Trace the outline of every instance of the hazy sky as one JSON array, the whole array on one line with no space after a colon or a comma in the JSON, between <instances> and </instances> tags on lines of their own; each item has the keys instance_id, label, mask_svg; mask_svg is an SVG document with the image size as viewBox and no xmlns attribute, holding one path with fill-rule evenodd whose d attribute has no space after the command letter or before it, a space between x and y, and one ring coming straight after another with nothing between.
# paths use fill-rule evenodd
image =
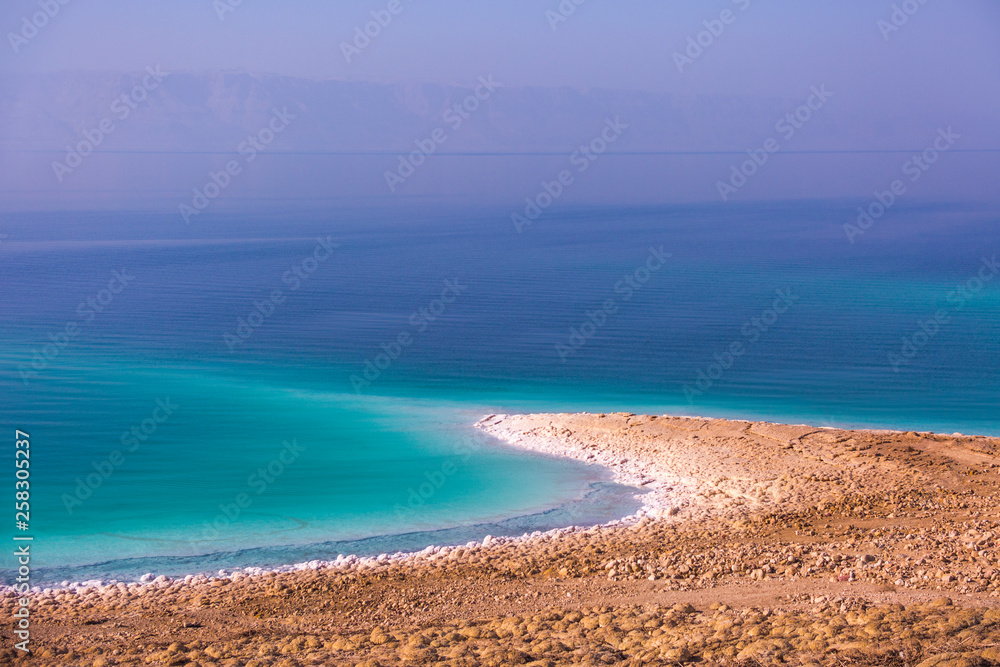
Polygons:
<instances>
[{"instance_id":1,"label":"hazy sky","mask_svg":"<svg viewBox=\"0 0 1000 667\"><path fill-rule=\"evenodd\" d=\"M886 0L718 0L691 2L668 0L587 0L553 30L547 11L558 11L560 0L400 0L403 9L353 62L346 63L339 44L353 38L354 30L372 19L371 12L385 9L390 0L182 0L154 2L135 0L63 0L69 3L15 55L8 39L0 65L4 70L141 69L153 62L171 70L242 69L320 78L396 81L468 82L488 71L510 84L624 88L659 91L799 94L803 84L850 78L859 92L878 96L881 92L934 87L936 100L955 96L996 95L1000 58L1000 4L994 0L908 0L920 9L886 40L877 22L891 20L893 3ZM724 10L732 11L732 23L682 75L672 56ZM6 0L0 14L4 35L21 29L22 17L39 11L39 0ZM240 3L220 20L218 5Z\"/></svg>"},{"instance_id":2,"label":"hazy sky","mask_svg":"<svg viewBox=\"0 0 1000 667\"><path fill-rule=\"evenodd\" d=\"M813 86L826 86L837 98L823 116L829 136L862 136L873 148L922 149L940 127L959 126L963 140L956 152L1000 150L1000 2L993 0L613 0L271 0L6 0L0 10L0 23L6 44L0 48L0 102L18 97L19 123L5 122L0 136L23 143L35 122L58 114L21 89L4 84L4 75L79 70L141 71L154 64L167 72L237 70L320 79L401 83L430 82L469 86L488 73L507 86L603 88L678 94L682 103L704 93L741 96L706 121L728 131L748 109L748 96L803 101ZM838 184L817 194L863 193L898 170L900 159L892 155L882 172L865 173L860 184L840 185L858 177L856 166L836 167L834 158L822 159L832 175L792 167L782 176L783 190L759 189L763 197L800 189L796 179ZM959 186L980 196L997 190L993 170L967 158L960 173L937 169L944 193L960 197ZM346 59L341 45L354 43L357 31L373 23L373 13L392 18L371 40ZM9 179L29 172L21 154L0 160L0 174ZM767 135L770 119L731 147L741 151ZM74 104L73 95L102 97L104 90L55 95L56 105ZM32 178L42 183L53 179L44 164ZM823 143L818 126L800 141ZM693 191L686 185L662 196L675 197ZM143 127L137 119L114 140ZM631 149L643 148L642 134L636 130ZM25 16L46 24L24 29ZM381 168L371 181L381 188ZM716 183L711 173L697 182ZM996 160L996 152L975 160ZM59 8L51 19L41 12Z\"/></svg>"},{"instance_id":3,"label":"hazy sky","mask_svg":"<svg viewBox=\"0 0 1000 667\"><path fill-rule=\"evenodd\" d=\"M566 0L398 0L403 10L348 64L340 46L353 41L356 29L373 20L372 12L384 12L391 0L175 0L155 2L132 0L61 0L68 3L15 55L9 37L22 29L23 19L40 11L39 3L56 5L60 0L6 0L0 18L8 43L0 60L0 71L48 71L73 69L140 70L156 62L168 71L235 69L315 78L399 82L425 81L466 84L489 72L506 85L523 85L620 88L688 94L723 93L796 98L813 84L825 83L837 92L840 108L876 109L885 105L915 104L946 117L950 109L1000 114L1000 3L995 0L814 0L718 0L691 2L660 0ZM689 38L708 37L706 21L723 31L680 72L674 54L686 52ZM898 29L889 32L895 7L918 8ZM561 5L576 8L566 21L552 22ZM723 11L731 12L729 25L718 22ZM218 9L239 3L228 12Z\"/></svg>"}]
</instances>

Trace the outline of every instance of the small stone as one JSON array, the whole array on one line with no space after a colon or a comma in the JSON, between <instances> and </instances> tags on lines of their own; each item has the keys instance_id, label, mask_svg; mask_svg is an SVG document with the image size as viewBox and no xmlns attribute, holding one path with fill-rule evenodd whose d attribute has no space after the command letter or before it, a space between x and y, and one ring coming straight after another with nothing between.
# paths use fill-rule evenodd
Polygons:
<instances>
[{"instance_id":1,"label":"small stone","mask_svg":"<svg viewBox=\"0 0 1000 667\"><path fill-rule=\"evenodd\" d=\"M692 656L689 650L683 646L679 648L674 648L666 649L661 651L661 659L672 661L681 662L690 660Z\"/></svg>"},{"instance_id":2,"label":"small stone","mask_svg":"<svg viewBox=\"0 0 1000 667\"><path fill-rule=\"evenodd\" d=\"M917 664L917 667L976 667L982 663L978 657L973 654L947 653L943 653L926 659Z\"/></svg>"},{"instance_id":3,"label":"small stone","mask_svg":"<svg viewBox=\"0 0 1000 667\"><path fill-rule=\"evenodd\" d=\"M1000 647L990 647L980 652L980 657L986 660L994 662L1000 663Z\"/></svg>"}]
</instances>

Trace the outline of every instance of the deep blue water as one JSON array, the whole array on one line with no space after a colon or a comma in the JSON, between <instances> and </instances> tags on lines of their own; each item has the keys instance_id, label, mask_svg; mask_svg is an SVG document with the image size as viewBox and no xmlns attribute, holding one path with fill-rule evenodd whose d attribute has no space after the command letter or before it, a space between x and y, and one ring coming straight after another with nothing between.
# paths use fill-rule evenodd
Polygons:
<instances>
[{"instance_id":1,"label":"deep blue water","mask_svg":"<svg viewBox=\"0 0 1000 667\"><path fill-rule=\"evenodd\" d=\"M42 576L58 580L280 564L353 552L377 552L614 518L635 509L634 491L611 485L601 469L510 451L470 428L485 413L520 411L628 410L1000 435L1000 279L989 260L1000 252L1000 215L993 211L943 205L896 209L851 244L842 227L856 216L850 202L807 202L748 205L551 211L517 234L505 210L424 207L211 218L183 228L175 216L77 213L14 216L0 249L0 332L3 336L0 419L4 432L29 431L32 439L32 532ZM128 284L117 294L103 293L117 270Z\"/></svg>"}]
</instances>

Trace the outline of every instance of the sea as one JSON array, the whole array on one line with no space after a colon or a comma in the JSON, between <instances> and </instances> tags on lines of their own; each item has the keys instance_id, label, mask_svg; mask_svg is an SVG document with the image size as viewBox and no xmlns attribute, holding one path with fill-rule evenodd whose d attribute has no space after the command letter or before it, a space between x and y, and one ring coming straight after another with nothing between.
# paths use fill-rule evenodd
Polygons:
<instances>
[{"instance_id":1,"label":"sea","mask_svg":"<svg viewBox=\"0 0 1000 667\"><path fill-rule=\"evenodd\" d=\"M482 416L500 413L590 411L690 415L836 426L1000 435L1000 213L964 204L908 204L860 229L856 202L822 200L713 205L554 208L521 225L502 207L426 202L390 207L356 204L309 210L275 207L207 215L186 226L175 213L64 211L6 215L0 247L0 432L5 439L7 497L15 499L15 432L30 436L30 520L20 529L10 502L9 536L31 536L33 585L279 566L352 554L369 555L615 520L641 507L640 490L616 484L606 469L513 449L473 428ZM0 562L5 583L16 577L14 558Z\"/></svg>"}]
</instances>

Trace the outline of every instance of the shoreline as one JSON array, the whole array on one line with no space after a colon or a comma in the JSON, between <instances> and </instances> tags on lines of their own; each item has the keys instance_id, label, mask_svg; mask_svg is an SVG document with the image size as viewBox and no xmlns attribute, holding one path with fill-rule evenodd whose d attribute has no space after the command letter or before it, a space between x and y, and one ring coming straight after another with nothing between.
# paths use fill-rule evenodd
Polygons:
<instances>
[{"instance_id":1,"label":"shoreline","mask_svg":"<svg viewBox=\"0 0 1000 667\"><path fill-rule=\"evenodd\" d=\"M418 563L422 558L442 554L446 555L452 550L486 548L494 546L524 544L532 540L556 538L593 529L632 525L642 517L637 514L630 514L623 517L602 523L587 526L573 525L533 531L519 535L496 535L488 534L480 540L471 540L464 543L431 544L419 550L405 550L386 552L376 555L342 554L335 559L303 561L270 567L258 566L226 567L213 574L203 571L182 575L172 576L150 572L131 580L105 579L94 579L55 585L32 586L30 594L48 596L71 592L84 593L107 588L119 588L123 585L129 589L158 588L162 585L209 583L216 580L239 580L243 578L317 570L331 569L345 572L387 564ZM14 585L0 585L0 598L11 596L16 597Z\"/></svg>"},{"instance_id":2,"label":"shoreline","mask_svg":"<svg viewBox=\"0 0 1000 667\"><path fill-rule=\"evenodd\" d=\"M834 427L723 419L703 416L639 415L632 413L557 413L491 414L483 417L473 425L509 448L579 461L588 465L596 465L609 470L615 483L633 488L638 492L634 498L645 501L635 512L606 522L584 526L572 525L533 531L519 535L488 535L482 540L462 543L430 544L420 550L383 552L377 555L341 554L335 559L302 561L267 567L259 566L226 567L213 574L204 571L172 576L150 572L133 579L95 579L32 587L31 594L56 595L69 591L86 592L124 585L131 590L179 583L190 584L326 569L364 568L387 563L419 562L421 557L460 548L481 548L501 544L516 544L589 530L633 525L645 518L676 520L692 519L692 511L679 516L684 509L691 509L690 497L702 491L688 479L659 479L647 461L626 461L605 449L576 447L558 434L524 434L525 421L572 417L603 419L609 416L622 416L626 418L686 420L707 425L713 423L772 426L787 429L866 433L876 435L903 435L917 432L887 429L841 429ZM960 433L946 434L924 432L927 436L977 438L987 439L991 436L968 436ZM14 594L14 585L0 585L0 598ZM694 510L694 518L703 519L709 512ZM566 503L546 511L566 507ZM448 531L451 527L428 532ZM540 427L536 424L531 424L533 431ZM394 537L412 534L402 533Z\"/></svg>"},{"instance_id":3,"label":"shoreline","mask_svg":"<svg viewBox=\"0 0 1000 667\"><path fill-rule=\"evenodd\" d=\"M181 582L188 584L194 581L201 582L270 574L281 574L319 569L343 569L350 566L363 567L386 562L399 563L453 548L481 546L485 538L490 538L492 544L523 542L530 539L571 533L595 527L610 527L638 520L638 516L634 513L615 516L603 522L578 524L553 524L549 521L549 527L518 533L487 532L483 538L461 541L445 539L441 542L432 542L421 548L388 550L343 551L334 559L319 559L296 561L267 566L229 565L214 571L207 568L179 574L166 574L154 568L140 575L118 578L71 579L56 583L50 580L31 588L32 594L57 595L64 592L116 587L120 584L138 590L156 584ZM595 485L612 482L612 471L608 470L607 479L591 480L584 496L529 514L521 514L485 522L459 526L450 526L433 530L381 535L344 541L348 543L363 543L371 540L404 538L419 534L431 535L467 530L484 533L487 527L504 530L503 523L543 516L552 512L576 513L578 504L599 493ZM0 598L14 592L14 585L0 585ZM90 568L99 564L56 566L61 569ZM630 489L625 495L638 498ZM507 448L506 443L498 442L498 446ZM215 554L205 554L206 559Z\"/></svg>"},{"instance_id":4,"label":"shoreline","mask_svg":"<svg viewBox=\"0 0 1000 667\"><path fill-rule=\"evenodd\" d=\"M737 517L760 512L769 504L775 509L790 502L800 505L814 499L804 494L785 494L771 500L751 497L776 477L766 474L747 477L749 466L730 466L726 469L706 470L705 459L715 462L735 453L723 447L703 448L694 455L679 450L702 438L728 440L744 437L756 438L755 447L773 447L777 443L783 451L801 451L803 439L820 433L833 434L834 439L850 440L854 438L920 436L917 432L885 429L842 429L831 427L744 420L730 420L699 416L639 415L632 413L541 413L512 415L500 414L487 415L475 426L515 448L566 458L604 467L612 471L618 483L647 491L639 515L660 519L716 516ZM666 425L657 435L668 442L664 449L622 446L629 429L651 423ZM625 420L612 435L580 440L573 428L588 432L601 429L602 421ZM793 463L803 469L802 461L771 454L775 468L788 475L787 463ZM988 439L984 436L947 435L927 432L926 437ZM837 472L838 483L858 483L842 470ZM755 455L751 447L734 452L750 461ZM722 502L712 502L710 496L721 496ZM816 471L824 466L811 466Z\"/></svg>"},{"instance_id":5,"label":"shoreline","mask_svg":"<svg viewBox=\"0 0 1000 667\"><path fill-rule=\"evenodd\" d=\"M887 664L929 667L941 656L975 666L1000 662L1000 438L860 430L622 413L489 415L477 425L519 448L572 457L609 467L621 481L649 477L646 511L599 526L571 527L410 552L302 563L272 571L254 568L213 577L158 578L139 584L88 586L32 594L32 630L40 643L31 664L91 667L140 664L263 667L523 664L545 666L701 661L705 665L784 663L794 665ZM9 591L0 597L5 613L12 613L18 600ZM20 665L24 656L0 649L0 658Z\"/></svg>"},{"instance_id":6,"label":"shoreline","mask_svg":"<svg viewBox=\"0 0 1000 667\"><path fill-rule=\"evenodd\" d=\"M70 591L88 591L124 585L131 590L181 582L187 584L325 569L364 568L387 563L419 562L421 557L460 548L480 548L500 544L518 544L534 539L565 535L587 530L632 525L646 518L685 520L692 516L677 517L689 506L687 497L700 491L685 479L669 480L659 479L646 461L628 462L604 449L576 447L558 433L526 435L523 430L525 421L572 417L603 419L609 415L628 418L686 420L707 425L715 422L728 424L757 425L794 429L852 432L834 427L723 419L695 415L673 416L637 415L633 413L581 413L489 414L472 425L492 436L505 446L523 451L569 459L605 468L612 474L614 482L641 492L634 497L645 501L637 511L607 522L585 526L568 525L516 535L488 535L482 540L473 540L460 544L430 544L420 550L383 552L377 555L343 554L332 560L311 560L266 567L257 566L225 567L213 575L203 571L173 576L150 572L133 579L95 579L32 587L32 594L55 595ZM856 432L878 435L901 435L913 432L888 429L855 429ZM14 585L1 585L0 598L14 594ZM950 437L986 438L990 436L969 436L954 432ZM696 512L696 518L705 518L706 512ZM447 531L453 528L442 528L432 532ZM667 496L668 492L675 494L673 499ZM945 435L927 432L931 436ZM563 508L565 504L549 510Z\"/></svg>"}]
</instances>

